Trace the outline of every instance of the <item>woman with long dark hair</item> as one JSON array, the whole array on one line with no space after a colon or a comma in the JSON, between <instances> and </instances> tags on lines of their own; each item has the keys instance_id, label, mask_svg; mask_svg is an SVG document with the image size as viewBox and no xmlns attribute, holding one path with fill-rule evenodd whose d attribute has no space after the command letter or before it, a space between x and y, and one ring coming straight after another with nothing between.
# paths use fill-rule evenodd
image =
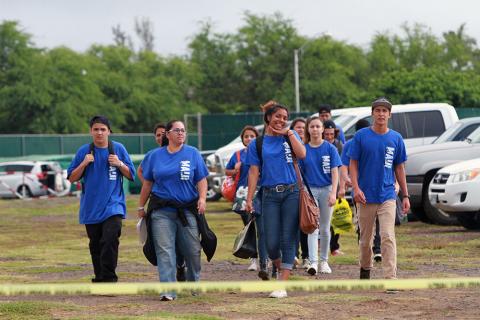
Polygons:
<instances>
[{"instance_id":1,"label":"woman with long dark hair","mask_svg":"<svg viewBox=\"0 0 480 320\"><path fill-rule=\"evenodd\" d=\"M262 188L262 210L268 255L279 271L279 280L288 280L290 274L294 264L296 245L298 241L299 219L299 192L293 160L294 156L302 160L305 156L305 148L298 134L287 126L289 113L286 107L274 101L270 101L261 107L264 113L265 130L260 143L255 140L250 143L248 149L247 162L250 166L248 180L248 192L246 208L248 212L253 212L253 198L258 183ZM273 298L284 298L288 293L284 290L276 290L269 295Z\"/></svg>"}]
</instances>

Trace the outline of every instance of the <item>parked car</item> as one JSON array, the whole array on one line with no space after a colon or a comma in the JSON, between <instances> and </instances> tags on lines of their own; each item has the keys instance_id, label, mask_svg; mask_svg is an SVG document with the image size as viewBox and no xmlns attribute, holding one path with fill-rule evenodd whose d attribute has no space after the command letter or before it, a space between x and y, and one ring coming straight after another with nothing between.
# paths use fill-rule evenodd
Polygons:
<instances>
[{"instance_id":1,"label":"parked car","mask_svg":"<svg viewBox=\"0 0 480 320\"><path fill-rule=\"evenodd\" d=\"M214 152L213 150L209 150L207 151L201 151L201 154L205 162L209 172L209 174L207 177L208 188L207 191L207 201L218 201L222 196L220 190L217 188L215 188L215 178L217 175L215 171L214 158Z\"/></svg>"},{"instance_id":2,"label":"parked car","mask_svg":"<svg viewBox=\"0 0 480 320\"><path fill-rule=\"evenodd\" d=\"M444 211L451 215L456 217L461 225L468 229L480 229L480 198L477 193L480 189L480 158L459 162L445 167L439 170L431 181L429 188L429 199L432 205L439 209Z\"/></svg>"},{"instance_id":3,"label":"parked car","mask_svg":"<svg viewBox=\"0 0 480 320\"><path fill-rule=\"evenodd\" d=\"M458 116L453 106L443 103L419 103L417 104L394 105L392 109L392 116L389 122L389 127L401 133L404 138L407 148L419 145L429 144L440 135L449 127L458 121ZM371 116L371 107L357 107L351 108L336 109L332 110L332 117L337 125L341 126L344 131L346 139L351 138L355 133L355 125L358 120L365 119L372 121ZM213 179L216 191L220 190L225 174L225 167L232 154L244 147L239 136L228 144L218 149L210 161L214 161L215 165L216 175ZM255 127L261 132L263 131L263 124Z\"/></svg>"},{"instance_id":4,"label":"parked car","mask_svg":"<svg viewBox=\"0 0 480 320\"><path fill-rule=\"evenodd\" d=\"M46 195L50 193L59 193L63 194L64 190L68 192L70 188L70 184L64 176L64 173L59 163L50 161L13 161L0 163L0 197L7 198L20 197L18 198Z\"/></svg>"},{"instance_id":5,"label":"parked car","mask_svg":"<svg viewBox=\"0 0 480 320\"><path fill-rule=\"evenodd\" d=\"M457 218L448 214L442 210L433 206L429 199L428 193L430 182L436 174L439 169L457 162L468 160L480 157L480 128L478 128L463 141L453 141L441 143L436 143L420 147L407 148L406 176L410 199L412 212L420 218L426 218L435 223L446 225L457 223Z\"/></svg>"},{"instance_id":6,"label":"parked car","mask_svg":"<svg viewBox=\"0 0 480 320\"><path fill-rule=\"evenodd\" d=\"M462 141L466 139L472 132L480 126L480 117L474 117L470 118L465 118L458 121L448 128L448 129L432 142L434 144L447 142L452 141Z\"/></svg>"}]
</instances>

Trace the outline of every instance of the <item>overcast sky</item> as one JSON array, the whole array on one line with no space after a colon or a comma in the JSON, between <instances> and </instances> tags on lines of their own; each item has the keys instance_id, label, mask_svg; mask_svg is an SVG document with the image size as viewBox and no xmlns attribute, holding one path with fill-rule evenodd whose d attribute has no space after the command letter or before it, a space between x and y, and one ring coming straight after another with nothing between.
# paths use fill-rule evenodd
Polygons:
<instances>
[{"instance_id":1,"label":"overcast sky","mask_svg":"<svg viewBox=\"0 0 480 320\"><path fill-rule=\"evenodd\" d=\"M448 30L456 30L462 23L466 23L467 34L480 40L480 1L472 0L313 0L188 0L53 0L0 0L0 20L16 20L20 22L23 30L33 35L33 41L37 46L51 48L63 45L78 51L84 51L94 43L109 44L113 42L111 27L119 24L123 30L133 35L134 19L144 17L148 18L154 23L155 51L163 55L176 54L186 54L189 38L199 30L199 22L210 19L218 32L235 32L243 23L243 12L247 10L255 14L269 14L278 11L288 18L292 19L300 34L311 37L326 31L335 38L363 46L367 45L373 35L379 31L387 31L398 32L402 23L407 22L412 23L416 22L428 25L437 36Z\"/></svg>"}]
</instances>

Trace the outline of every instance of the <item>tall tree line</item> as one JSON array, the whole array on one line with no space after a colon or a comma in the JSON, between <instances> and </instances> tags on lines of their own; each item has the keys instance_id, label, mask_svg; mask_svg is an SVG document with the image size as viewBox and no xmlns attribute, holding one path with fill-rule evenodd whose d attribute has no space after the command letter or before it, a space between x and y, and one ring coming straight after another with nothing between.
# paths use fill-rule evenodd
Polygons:
<instances>
[{"instance_id":1,"label":"tall tree line","mask_svg":"<svg viewBox=\"0 0 480 320\"><path fill-rule=\"evenodd\" d=\"M87 131L87 119L94 114L105 114L112 118L114 129L120 132L149 132L156 122L181 117L186 113L200 112L204 113L258 111L259 104L273 98L294 107L294 78L293 51L300 48L300 93L302 109L314 111L320 103L328 103L341 108L369 104L376 96L386 96L396 103L433 102L446 102L458 107L480 107L480 51L475 40L467 34L465 24L456 30L446 31L439 37L435 36L428 27L420 25L404 25L400 34L377 33L366 48L335 39L328 35L311 38L300 35L291 20L279 14L257 15L245 12L243 25L234 33L218 33L210 21L203 22L189 44L189 53L184 56L163 56L154 51L153 25L149 20L135 21L135 33L141 42L139 48L134 47L132 37L118 26L112 28L113 45L92 45L86 52L80 53L65 47L46 49L35 46L30 35L22 30L19 22L3 21L0 25L0 133L77 133Z\"/></svg>"}]
</instances>

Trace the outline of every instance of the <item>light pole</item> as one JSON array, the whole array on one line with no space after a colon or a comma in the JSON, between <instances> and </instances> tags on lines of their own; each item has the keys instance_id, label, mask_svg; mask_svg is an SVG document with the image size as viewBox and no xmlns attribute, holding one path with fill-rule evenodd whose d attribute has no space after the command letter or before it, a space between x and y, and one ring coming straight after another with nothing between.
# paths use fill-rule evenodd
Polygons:
<instances>
[{"instance_id":1,"label":"light pole","mask_svg":"<svg viewBox=\"0 0 480 320\"><path fill-rule=\"evenodd\" d=\"M300 112L300 93L299 72L299 59L298 55L300 51L301 54L303 49L312 41L316 39L317 39L318 35L328 37L331 35L327 32L322 32L307 40L300 48L296 49L294 49L294 70L295 92L295 99L296 113Z\"/></svg>"},{"instance_id":2,"label":"light pole","mask_svg":"<svg viewBox=\"0 0 480 320\"><path fill-rule=\"evenodd\" d=\"M300 106L299 87L299 74L298 57L298 53L299 49L294 49L294 69L295 89L295 100L296 112L299 113L300 111Z\"/></svg>"}]
</instances>

